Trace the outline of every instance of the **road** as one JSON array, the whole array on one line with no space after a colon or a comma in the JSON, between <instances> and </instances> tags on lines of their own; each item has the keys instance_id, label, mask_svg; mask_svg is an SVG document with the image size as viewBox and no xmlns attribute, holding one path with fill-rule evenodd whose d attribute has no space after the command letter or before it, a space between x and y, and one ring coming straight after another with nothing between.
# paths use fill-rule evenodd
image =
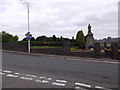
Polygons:
<instances>
[{"instance_id":1,"label":"road","mask_svg":"<svg viewBox=\"0 0 120 90\"><path fill-rule=\"evenodd\" d=\"M3 52L2 55L2 69L0 69L0 75L2 75L2 87L5 88L73 88L82 90L92 88L96 88L96 90L98 89L113 90L118 87L118 63L114 63L104 62L91 61L83 59L76 59L75 57L71 58L65 57L67 58L50 56L39 55L41 56L29 55L19 54L15 53Z\"/></svg>"}]
</instances>

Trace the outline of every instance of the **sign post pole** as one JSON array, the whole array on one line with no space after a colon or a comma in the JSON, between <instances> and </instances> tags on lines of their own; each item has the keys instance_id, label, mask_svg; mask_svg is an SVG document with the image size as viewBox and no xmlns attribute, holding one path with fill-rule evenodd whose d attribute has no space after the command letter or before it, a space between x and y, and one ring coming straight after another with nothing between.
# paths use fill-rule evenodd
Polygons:
<instances>
[{"instance_id":1,"label":"sign post pole","mask_svg":"<svg viewBox=\"0 0 120 90\"><path fill-rule=\"evenodd\" d=\"M28 41L28 53L30 53L30 41L32 37L32 33L31 35L30 32L27 32L25 35Z\"/></svg>"},{"instance_id":2,"label":"sign post pole","mask_svg":"<svg viewBox=\"0 0 120 90\"><path fill-rule=\"evenodd\" d=\"M30 53L30 40L28 38L28 53Z\"/></svg>"},{"instance_id":3,"label":"sign post pole","mask_svg":"<svg viewBox=\"0 0 120 90\"><path fill-rule=\"evenodd\" d=\"M29 24L29 3L27 3L28 13L28 33L30 31ZM30 39L28 39L28 53L30 53Z\"/></svg>"},{"instance_id":4,"label":"sign post pole","mask_svg":"<svg viewBox=\"0 0 120 90\"><path fill-rule=\"evenodd\" d=\"M29 30L30 32L30 28L29 25L30 27L29 22L29 12L30 14L29 7L29 3L22 0L19 1L22 1L27 4L28 17L28 30L29 34L30 34ZM28 37L28 53L30 53L30 41L31 37ZM29 36L29 35L25 35L28 36Z\"/></svg>"}]
</instances>

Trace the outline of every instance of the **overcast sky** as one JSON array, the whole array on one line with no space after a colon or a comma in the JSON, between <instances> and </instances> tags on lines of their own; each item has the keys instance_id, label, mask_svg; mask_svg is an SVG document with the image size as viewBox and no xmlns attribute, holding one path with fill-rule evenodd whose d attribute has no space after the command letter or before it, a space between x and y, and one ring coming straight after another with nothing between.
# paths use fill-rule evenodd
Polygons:
<instances>
[{"instance_id":1,"label":"overcast sky","mask_svg":"<svg viewBox=\"0 0 120 90\"><path fill-rule=\"evenodd\" d=\"M92 27L92 31L95 39L102 39L109 36L114 37L118 37L118 0L23 0L30 3L30 31L34 37L40 36L42 35L49 36L56 35L57 37L64 36L62 37L72 38L73 35L76 39L76 34L79 30L83 30L84 34L86 35L88 31L87 27L90 23ZM25 3L21 1L17 0L0 0L0 30L3 30L14 35L17 35L19 38L19 40L23 39L25 36L26 31L27 33L27 7Z\"/></svg>"}]
</instances>

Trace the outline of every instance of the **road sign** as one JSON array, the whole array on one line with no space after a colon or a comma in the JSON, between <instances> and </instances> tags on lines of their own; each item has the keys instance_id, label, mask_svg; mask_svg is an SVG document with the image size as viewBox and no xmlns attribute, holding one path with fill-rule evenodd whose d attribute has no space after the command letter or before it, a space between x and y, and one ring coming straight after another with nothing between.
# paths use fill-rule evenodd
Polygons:
<instances>
[{"instance_id":1,"label":"road sign","mask_svg":"<svg viewBox=\"0 0 120 90\"><path fill-rule=\"evenodd\" d=\"M28 40L30 40L32 38L32 34L29 33L31 32L27 32L25 35Z\"/></svg>"}]
</instances>

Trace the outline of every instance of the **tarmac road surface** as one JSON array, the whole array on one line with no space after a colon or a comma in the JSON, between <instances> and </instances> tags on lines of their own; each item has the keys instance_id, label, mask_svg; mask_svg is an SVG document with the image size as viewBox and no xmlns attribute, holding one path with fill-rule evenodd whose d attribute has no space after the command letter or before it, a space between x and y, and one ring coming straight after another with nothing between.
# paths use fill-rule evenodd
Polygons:
<instances>
[{"instance_id":1,"label":"tarmac road surface","mask_svg":"<svg viewBox=\"0 0 120 90\"><path fill-rule=\"evenodd\" d=\"M5 88L72 88L80 90L88 90L91 88L95 88L99 90L99 89L106 90L113 90L116 88L118 88L118 63L112 62L97 62L97 59L93 61L91 60L87 60L72 58L64 57L58 57L42 55L38 56L30 55L16 54L18 53L3 52L2 55L2 69L0 69L0 74L2 77L2 87Z\"/></svg>"}]
</instances>

